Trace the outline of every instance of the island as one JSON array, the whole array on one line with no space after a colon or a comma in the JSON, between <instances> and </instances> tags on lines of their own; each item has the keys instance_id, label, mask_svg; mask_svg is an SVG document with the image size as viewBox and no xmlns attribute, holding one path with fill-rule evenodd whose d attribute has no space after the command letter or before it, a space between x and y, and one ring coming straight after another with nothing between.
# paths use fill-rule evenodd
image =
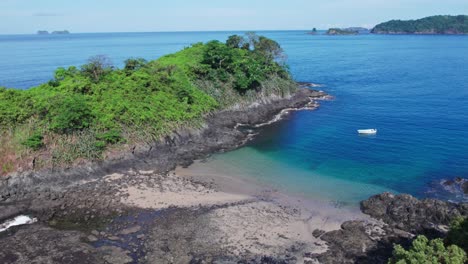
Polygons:
<instances>
[{"instance_id":1,"label":"island","mask_svg":"<svg viewBox=\"0 0 468 264\"><path fill-rule=\"evenodd\" d=\"M371 33L376 34L468 34L468 16L464 15L453 16L447 15L439 15L437 16L432 16L414 20L393 20L376 25L372 30Z\"/></svg>"},{"instance_id":2,"label":"island","mask_svg":"<svg viewBox=\"0 0 468 264\"><path fill-rule=\"evenodd\" d=\"M69 34L71 33L67 30L63 30L61 31L54 31L50 34L58 35Z\"/></svg>"},{"instance_id":3,"label":"island","mask_svg":"<svg viewBox=\"0 0 468 264\"><path fill-rule=\"evenodd\" d=\"M40 35L48 35L49 33L49 32L44 30L41 30L37 31L37 34Z\"/></svg>"},{"instance_id":4,"label":"island","mask_svg":"<svg viewBox=\"0 0 468 264\"><path fill-rule=\"evenodd\" d=\"M341 28L331 28L325 33L328 35L356 35L360 33L356 30Z\"/></svg>"},{"instance_id":5,"label":"island","mask_svg":"<svg viewBox=\"0 0 468 264\"><path fill-rule=\"evenodd\" d=\"M370 29L362 27L350 27L342 29L346 31L351 31L358 32L358 34L368 34L370 33Z\"/></svg>"},{"instance_id":6,"label":"island","mask_svg":"<svg viewBox=\"0 0 468 264\"><path fill-rule=\"evenodd\" d=\"M251 33L246 37L233 35L224 43L217 41L195 44L181 51L149 62L140 58L129 58L122 69L115 68L106 56L97 56L90 58L89 63L80 67L58 68L51 81L27 90L0 88L0 117L1 142L8 142L0 156L3 166L0 174L7 174L18 169L38 169L68 166L78 161L95 161L100 160L128 144L137 145L170 135L177 130L202 126L206 115L235 106L250 105L256 101L271 98L288 98L298 92L298 85L293 79L284 65L283 51L277 41ZM28 135L22 140L13 140L21 135ZM310 102L307 96L302 99L305 105Z\"/></svg>"}]
</instances>

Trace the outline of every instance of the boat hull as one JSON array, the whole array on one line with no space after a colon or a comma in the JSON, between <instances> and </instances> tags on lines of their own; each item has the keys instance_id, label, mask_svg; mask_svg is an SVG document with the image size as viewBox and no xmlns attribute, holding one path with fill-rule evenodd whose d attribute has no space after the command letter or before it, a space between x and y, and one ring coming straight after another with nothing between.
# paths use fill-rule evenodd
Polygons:
<instances>
[{"instance_id":1,"label":"boat hull","mask_svg":"<svg viewBox=\"0 0 468 264\"><path fill-rule=\"evenodd\" d=\"M358 130L358 133L361 134L375 134L377 133L377 129L364 129L362 130Z\"/></svg>"}]
</instances>

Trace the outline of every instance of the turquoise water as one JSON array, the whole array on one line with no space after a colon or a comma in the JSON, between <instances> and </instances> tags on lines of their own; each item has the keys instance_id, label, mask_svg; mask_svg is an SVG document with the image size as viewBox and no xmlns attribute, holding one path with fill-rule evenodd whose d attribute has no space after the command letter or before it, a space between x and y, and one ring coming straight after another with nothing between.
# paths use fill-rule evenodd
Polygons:
<instances>
[{"instance_id":1,"label":"turquoise water","mask_svg":"<svg viewBox=\"0 0 468 264\"><path fill-rule=\"evenodd\" d=\"M263 181L279 188L313 197L353 204L371 195L385 190L408 193L421 197L434 196L449 199L455 198L452 194L441 192L439 185L440 180L460 176L468 177L468 36L400 36L370 35L348 36L311 36L299 31L283 32L260 32L277 40L285 48L292 73L296 80L323 84L323 89L334 96L335 100L322 102L319 110L293 113L283 121L262 129L262 135L246 147L229 153L214 156L206 165L220 168ZM199 32L195 33L149 33L81 34L65 36L0 36L0 85L25 89L51 78L53 69L59 66L78 65L84 63L89 56L100 54L109 55L118 66L127 57L142 57L150 59L175 51L191 43L213 39L224 40L231 32ZM380 133L372 137L358 136L355 130L361 128L378 128Z\"/></svg>"}]
</instances>

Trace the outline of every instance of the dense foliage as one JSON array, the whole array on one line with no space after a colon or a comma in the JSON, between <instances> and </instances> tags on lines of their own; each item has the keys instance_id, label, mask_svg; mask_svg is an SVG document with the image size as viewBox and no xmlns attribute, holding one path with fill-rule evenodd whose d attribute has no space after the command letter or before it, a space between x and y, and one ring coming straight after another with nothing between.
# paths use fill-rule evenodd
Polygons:
<instances>
[{"instance_id":1,"label":"dense foliage","mask_svg":"<svg viewBox=\"0 0 468 264\"><path fill-rule=\"evenodd\" d=\"M453 221L453 222L450 227L450 230L447 235L446 242L448 244L453 244L458 246L462 248L467 252L468 252L468 219L460 217Z\"/></svg>"},{"instance_id":2,"label":"dense foliage","mask_svg":"<svg viewBox=\"0 0 468 264\"><path fill-rule=\"evenodd\" d=\"M468 34L468 16L464 15L459 15L457 16L433 16L415 20L401 21L403 20L393 20L377 25L372 31L372 33L403 34Z\"/></svg>"},{"instance_id":3,"label":"dense foliage","mask_svg":"<svg viewBox=\"0 0 468 264\"><path fill-rule=\"evenodd\" d=\"M436 264L440 263L445 264L462 264L468 261L466 253L468 249L468 219L461 217L454 220L450 226L450 229L445 240L439 239L429 240L424 236L419 236L413 241L412 246L409 250L405 250L401 245L395 245L393 254L393 258L389 260L389 264L402 264L423 263Z\"/></svg>"},{"instance_id":4,"label":"dense foliage","mask_svg":"<svg viewBox=\"0 0 468 264\"><path fill-rule=\"evenodd\" d=\"M433 264L464 264L467 259L466 253L462 249L455 245L445 246L442 239L429 240L424 236L418 236L413 242L411 247L409 250L405 250L402 246L396 245L394 249L393 256L388 263L391 264L414 264L418 263Z\"/></svg>"},{"instance_id":5,"label":"dense foliage","mask_svg":"<svg viewBox=\"0 0 468 264\"><path fill-rule=\"evenodd\" d=\"M153 140L183 126L195 126L200 124L201 117L210 111L253 100L261 96L271 94L284 95L293 91L296 87L283 63L283 51L276 41L250 33L246 37L234 35L229 38L226 44L216 41L195 44L181 51L150 62L139 58L126 59L124 69L115 68L107 57L103 56L92 57L84 66L57 69L53 80L34 88L23 90L0 88L0 143L8 143L8 149L2 150L1 162L5 163L6 156L17 156L24 146L32 151L45 150L49 151L55 160L71 162L79 158L97 159L100 152L110 145L122 142L149 140Z\"/></svg>"}]
</instances>

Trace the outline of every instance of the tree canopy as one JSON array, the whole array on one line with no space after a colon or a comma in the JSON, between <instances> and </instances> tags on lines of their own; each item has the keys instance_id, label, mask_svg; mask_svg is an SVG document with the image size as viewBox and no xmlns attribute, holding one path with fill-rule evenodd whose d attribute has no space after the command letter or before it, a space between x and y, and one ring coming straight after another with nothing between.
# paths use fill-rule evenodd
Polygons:
<instances>
[{"instance_id":1,"label":"tree canopy","mask_svg":"<svg viewBox=\"0 0 468 264\"><path fill-rule=\"evenodd\" d=\"M439 264L464 264L467 259L466 254L462 249L455 245L445 246L442 239L429 240L424 236L418 236L413 242L410 249L406 250L400 245L395 246L393 257L389 260L388 264L411 264L416 263Z\"/></svg>"}]
</instances>

